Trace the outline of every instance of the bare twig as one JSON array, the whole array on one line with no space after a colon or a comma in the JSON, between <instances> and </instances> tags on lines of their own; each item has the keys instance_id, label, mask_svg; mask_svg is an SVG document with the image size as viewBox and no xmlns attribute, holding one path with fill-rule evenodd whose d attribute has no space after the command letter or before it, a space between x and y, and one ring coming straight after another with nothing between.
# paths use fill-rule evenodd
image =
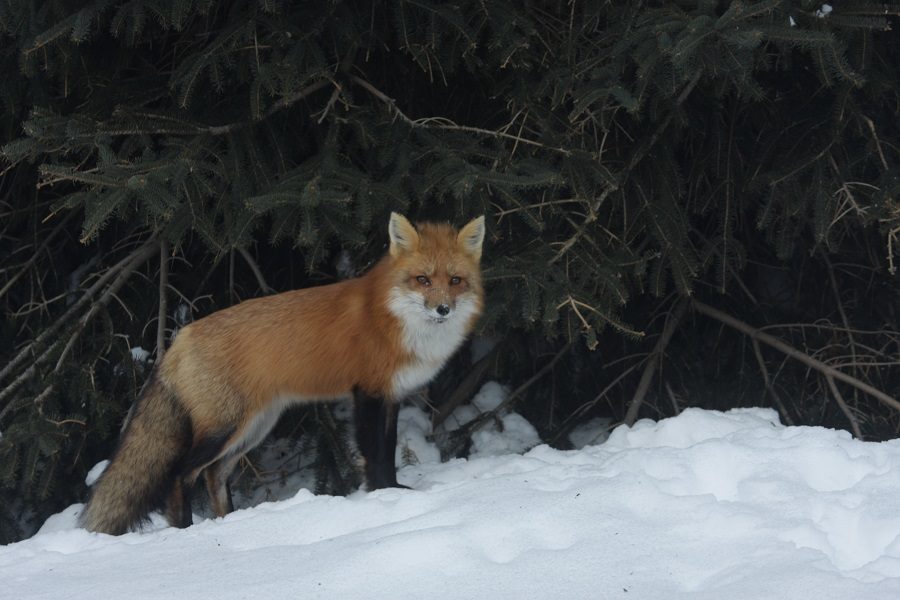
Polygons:
<instances>
[{"instance_id":1,"label":"bare twig","mask_svg":"<svg viewBox=\"0 0 900 600\"><path fill-rule=\"evenodd\" d=\"M558 362L573 346L574 342L570 341L565 344L553 357L550 361L546 364L531 377L512 392L503 402L490 412L493 414L484 413L480 418L482 423L507 408L535 383L542 378L553 369Z\"/></svg>"},{"instance_id":2,"label":"bare twig","mask_svg":"<svg viewBox=\"0 0 900 600\"><path fill-rule=\"evenodd\" d=\"M583 404L577 409L571 413L549 439L549 443L553 445L564 435L568 433L575 425L578 419L599 402L609 391L632 373L636 369L644 363L636 362L625 369L610 383L598 394L590 401Z\"/></svg>"},{"instance_id":3,"label":"bare twig","mask_svg":"<svg viewBox=\"0 0 900 600\"><path fill-rule=\"evenodd\" d=\"M549 146L537 141L504 132L457 124L450 120L442 117L430 117L413 120L397 107L396 101L364 79L356 75L351 74L350 79L388 106L389 112L406 123L411 127L460 131L479 134L513 141L517 144L521 143L542 148L566 155L570 155L571 151L565 148Z\"/></svg>"},{"instance_id":4,"label":"bare twig","mask_svg":"<svg viewBox=\"0 0 900 600\"><path fill-rule=\"evenodd\" d=\"M90 302L94 295L115 276L117 277L104 293L101 299L103 304L107 303L132 272L156 251L156 242L152 241L141 246L108 270L68 310L36 338L22 348L19 352L0 372L0 381L16 370L27 359L31 358L31 364L14 380L0 391L0 402L6 400L16 389L36 372L38 366L46 360L62 339L49 340ZM95 304L79 322L76 331L67 344L62 356L67 354L78 335L93 315L99 310L99 306ZM35 352L49 342L49 346L35 356Z\"/></svg>"},{"instance_id":5,"label":"bare twig","mask_svg":"<svg viewBox=\"0 0 900 600\"><path fill-rule=\"evenodd\" d=\"M560 248L549 263L552 264L559 260L584 234L589 226L597 220L597 212L607 197L613 192L620 188L618 186L610 185L602 192L598 198L589 208L588 214L572 236L562 243Z\"/></svg>"},{"instance_id":6,"label":"bare twig","mask_svg":"<svg viewBox=\"0 0 900 600\"><path fill-rule=\"evenodd\" d=\"M763 332L726 313L693 299L691 305L694 310L737 330L751 338L764 343L801 362L811 368L823 374L842 381L866 393L895 410L900 411L900 402L867 383L834 368L800 351L781 340Z\"/></svg>"},{"instance_id":7,"label":"bare twig","mask_svg":"<svg viewBox=\"0 0 900 600\"><path fill-rule=\"evenodd\" d=\"M81 318L78 322L66 346L60 355L54 370L56 373L60 369L65 359L79 337L87 325L100 310L111 300L132 274L149 256L153 252L147 252L145 256L139 255L121 270L116 278L98 298L92 304L90 308ZM154 250L151 245L150 250Z\"/></svg>"},{"instance_id":8,"label":"bare twig","mask_svg":"<svg viewBox=\"0 0 900 600\"><path fill-rule=\"evenodd\" d=\"M52 324L44 329L43 333L22 348L19 352L0 372L0 380L6 377L26 359L33 354L34 350L45 344L60 328L71 320L91 299L97 291L107 284L116 274L128 265L131 261L146 260L156 248L155 242L148 242L127 256L111 267L87 290L83 294L81 298L77 301L61 316Z\"/></svg>"},{"instance_id":9,"label":"bare twig","mask_svg":"<svg viewBox=\"0 0 900 600\"><path fill-rule=\"evenodd\" d=\"M672 389L668 381L667 380L664 384L667 394L672 404L673 410L673 414L680 414L681 410L679 405L677 396Z\"/></svg>"},{"instance_id":10,"label":"bare twig","mask_svg":"<svg viewBox=\"0 0 900 600\"><path fill-rule=\"evenodd\" d=\"M242 247L237 247L238 251L247 263L254 275L263 293L268 294L273 294L276 290L268 285L257 263L246 249Z\"/></svg>"},{"instance_id":11,"label":"bare twig","mask_svg":"<svg viewBox=\"0 0 900 600\"><path fill-rule=\"evenodd\" d=\"M561 248L551 260L550 264L557 262L586 232L590 224L596 220L599 208L610 193L622 188L633 170L655 145L672 121L674 114L674 109L656 129L647 143L637 149L625 167L619 175L617 184L608 186L590 208L589 213L573 235L563 242ZM703 74L703 70L698 70L689 82L684 87L675 102L675 108L681 105L695 88Z\"/></svg>"},{"instance_id":12,"label":"bare twig","mask_svg":"<svg viewBox=\"0 0 900 600\"><path fill-rule=\"evenodd\" d=\"M653 350L647 359L646 365L634 395L630 403L623 422L629 426L633 425L637 418L638 413L647 393L664 352L686 309L688 303L688 299L681 299L668 317L662 333Z\"/></svg>"},{"instance_id":13,"label":"bare twig","mask_svg":"<svg viewBox=\"0 0 900 600\"><path fill-rule=\"evenodd\" d=\"M326 118L328 114L336 102L340 95L342 88L340 84L333 81L335 88L330 98L325 107L321 112L320 116L317 120L317 123L322 123Z\"/></svg>"},{"instance_id":14,"label":"bare twig","mask_svg":"<svg viewBox=\"0 0 900 600\"><path fill-rule=\"evenodd\" d=\"M70 211L56 226L46 237L41 245L35 250L30 259L23 264L18 272L8 280L0 291L0 297L3 297L8 290L14 285L16 281L30 269L50 244L56 236L74 215L77 211Z\"/></svg>"},{"instance_id":15,"label":"bare twig","mask_svg":"<svg viewBox=\"0 0 900 600\"><path fill-rule=\"evenodd\" d=\"M854 435L858 439L863 439L863 435L857 420L843 398L832 376L826 375L826 380L831 391L838 405L849 421Z\"/></svg>"},{"instance_id":16,"label":"bare twig","mask_svg":"<svg viewBox=\"0 0 900 600\"><path fill-rule=\"evenodd\" d=\"M496 418L501 412L507 408L535 383L552 370L558 362L573 346L573 342L569 341L554 355L554 357L526 381L514 390L505 400L492 410L484 412L455 430L447 432L440 436L451 440L452 444L457 445L488 421ZM432 433L431 438L436 439L438 435Z\"/></svg>"},{"instance_id":17,"label":"bare twig","mask_svg":"<svg viewBox=\"0 0 900 600\"><path fill-rule=\"evenodd\" d=\"M498 355L501 345L499 342L488 354L483 357L470 369L468 374L449 396L446 401L441 404L439 409L434 412L432 420L432 430L434 430L444 422L457 407L472 397L473 393Z\"/></svg>"},{"instance_id":18,"label":"bare twig","mask_svg":"<svg viewBox=\"0 0 900 600\"><path fill-rule=\"evenodd\" d=\"M160 247L159 293L159 304L157 328L157 338L156 351L157 365L162 360L165 353L165 336L167 316L167 297L168 275L168 243L164 240L160 240Z\"/></svg>"},{"instance_id":19,"label":"bare twig","mask_svg":"<svg viewBox=\"0 0 900 600\"><path fill-rule=\"evenodd\" d=\"M752 339L753 350L765 382L766 388L771 395L786 425L794 425L793 421L775 388L762 356L757 339Z\"/></svg>"},{"instance_id":20,"label":"bare twig","mask_svg":"<svg viewBox=\"0 0 900 600\"><path fill-rule=\"evenodd\" d=\"M324 79L311 84L294 94L283 98L271 106L261 118L256 121L265 120L281 110L288 107L305 98L328 85L332 81L329 79ZM227 125L203 127L198 129L197 133L207 133L215 136L228 134L238 129L252 125L255 121L238 121Z\"/></svg>"},{"instance_id":21,"label":"bare twig","mask_svg":"<svg viewBox=\"0 0 900 600\"><path fill-rule=\"evenodd\" d=\"M32 377L37 371L37 363L32 363L29 367L7 386L0 394L0 403L10 395L23 383ZM15 397L0 409L0 422L11 411L24 404L20 399L18 401ZM50 350L59 344L59 340L50 346ZM44 393L50 394L45 388Z\"/></svg>"},{"instance_id":22,"label":"bare twig","mask_svg":"<svg viewBox=\"0 0 900 600\"><path fill-rule=\"evenodd\" d=\"M873 121L867 116L863 115L862 117L868 126L875 142L876 146L882 165L885 170L890 170L887 162L879 139Z\"/></svg>"},{"instance_id":23,"label":"bare twig","mask_svg":"<svg viewBox=\"0 0 900 600\"><path fill-rule=\"evenodd\" d=\"M836 304L849 340L849 344L853 360L856 362L856 345L851 327L841 299L839 288L834 272L834 268L826 252L822 251L821 253L828 268L830 284L834 295Z\"/></svg>"}]
</instances>

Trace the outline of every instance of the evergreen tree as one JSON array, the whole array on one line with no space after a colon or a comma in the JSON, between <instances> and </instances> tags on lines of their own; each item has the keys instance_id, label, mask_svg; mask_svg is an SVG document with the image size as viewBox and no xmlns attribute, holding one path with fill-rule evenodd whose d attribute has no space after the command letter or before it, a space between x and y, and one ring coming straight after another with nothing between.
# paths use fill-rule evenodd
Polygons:
<instances>
[{"instance_id":1,"label":"evergreen tree","mask_svg":"<svg viewBox=\"0 0 900 600\"><path fill-rule=\"evenodd\" d=\"M773 402L787 421L851 427L872 438L897 435L900 390L897 263L900 259L900 158L898 48L888 31L900 12L898 2L849 1L828 5L807 0L562 2L388 0L315 2L172 0L19 1L0 4L1 138L0 266L0 539L13 539L48 512L82 497L84 472L110 451L124 414L171 335L190 320L254 295L327 282L363 270L383 252L388 212L458 222L485 212L490 225L485 258L489 308L479 328L504 347L480 373L527 385L516 400L550 442L564 443L566 430L583 418L603 412L618 420L667 415L687 403L714 408ZM783 362L783 351L717 317L722 311L742 325L798 324L766 331L818 362ZM447 399L472 370L464 354L435 383L432 400ZM821 369L830 367L882 393L884 399ZM557 357L550 376L536 377L548 355Z\"/></svg>"}]
</instances>

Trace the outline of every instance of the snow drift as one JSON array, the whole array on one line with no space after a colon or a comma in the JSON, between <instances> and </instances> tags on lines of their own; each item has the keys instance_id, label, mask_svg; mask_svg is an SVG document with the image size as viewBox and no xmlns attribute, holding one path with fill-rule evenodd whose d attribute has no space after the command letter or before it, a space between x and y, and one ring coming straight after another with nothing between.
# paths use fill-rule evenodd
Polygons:
<instances>
[{"instance_id":1,"label":"snow drift","mask_svg":"<svg viewBox=\"0 0 900 600\"><path fill-rule=\"evenodd\" d=\"M382 490L342 497L315 496L304 489L288 500L263 504L181 530L156 525L151 531L112 538L73 528L78 505L56 516L32 539L0 548L1 598L319 598L542 598L877 599L900 598L900 441L870 443L853 440L846 432L806 427L782 427L771 410L748 409L726 412L687 410L676 418L616 428L605 443L567 452L539 446L522 455L489 456L404 467L399 478L413 490Z\"/></svg>"}]
</instances>

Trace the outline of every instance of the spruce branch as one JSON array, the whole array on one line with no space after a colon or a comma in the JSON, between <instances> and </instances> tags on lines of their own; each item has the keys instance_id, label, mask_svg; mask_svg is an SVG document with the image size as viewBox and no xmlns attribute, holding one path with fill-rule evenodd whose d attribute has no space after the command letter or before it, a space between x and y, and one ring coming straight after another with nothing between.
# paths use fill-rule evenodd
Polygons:
<instances>
[{"instance_id":1,"label":"spruce branch","mask_svg":"<svg viewBox=\"0 0 900 600\"><path fill-rule=\"evenodd\" d=\"M703 74L703 70L698 70L684 87L678 96L672 109L666 117L659 125L650 137L648 142L637 150L631 157L625 168L618 174L616 185L609 185L589 208L588 213L582 223L570 237L563 242L560 249L549 262L553 264L562 258L585 234L589 227L597 218L597 212L609 194L623 188L635 167L641 162L655 145L668 127L672 120L675 112L682 103L686 100L698 83Z\"/></svg>"},{"instance_id":2,"label":"spruce branch","mask_svg":"<svg viewBox=\"0 0 900 600\"><path fill-rule=\"evenodd\" d=\"M407 116L397 105L396 101L367 81L356 75L350 75L351 80L367 91L387 106L390 113L413 128L420 128L459 131L478 134L513 141L517 144L521 143L557 152L567 156L571 154L571 150L560 147L549 146L540 142L498 130L492 130L476 127L456 124L452 120L442 117L426 117L414 120Z\"/></svg>"},{"instance_id":3,"label":"spruce branch","mask_svg":"<svg viewBox=\"0 0 900 600\"><path fill-rule=\"evenodd\" d=\"M274 104L258 119L241 121L237 121L226 125L201 127L197 129L199 132L215 136L219 136L228 134L240 129L252 126L256 123L267 119L284 109L289 107L304 99L327 86L331 83L331 79L323 79L313 83L294 93L281 99Z\"/></svg>"}]
</instances>

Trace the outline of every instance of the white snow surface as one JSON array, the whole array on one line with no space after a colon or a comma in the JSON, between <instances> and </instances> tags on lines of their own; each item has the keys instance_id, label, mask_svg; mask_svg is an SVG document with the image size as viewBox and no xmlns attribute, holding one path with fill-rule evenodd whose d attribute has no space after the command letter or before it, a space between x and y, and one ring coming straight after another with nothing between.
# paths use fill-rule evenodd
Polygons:
<instances>
[{"instance_id":1,"label":"white snow surface","mask_svg":"<svg viewBox=\"0 0 900 600\"><path fill-rule=\"evenodd\" d=\"M523 454L413 464L400 469L399 480L412 488L357 492L347 497L316 496L303 489L290 499L236 511L223 519L203 520L185 530L167 528L158 519L143 532L116 537L89 533L75 527L78 504L51 518L34 538L0 548L0 599L187 598L217 600L236 598L439 599L451 598L698 599L900 599L900 440L878 443L854 441L846 432L810 427L784 427L769 409L741 409L724 413L690 409L674 418L616 428L605 443L565 452L540 445Z\"/></svg>"}]
</instances>

